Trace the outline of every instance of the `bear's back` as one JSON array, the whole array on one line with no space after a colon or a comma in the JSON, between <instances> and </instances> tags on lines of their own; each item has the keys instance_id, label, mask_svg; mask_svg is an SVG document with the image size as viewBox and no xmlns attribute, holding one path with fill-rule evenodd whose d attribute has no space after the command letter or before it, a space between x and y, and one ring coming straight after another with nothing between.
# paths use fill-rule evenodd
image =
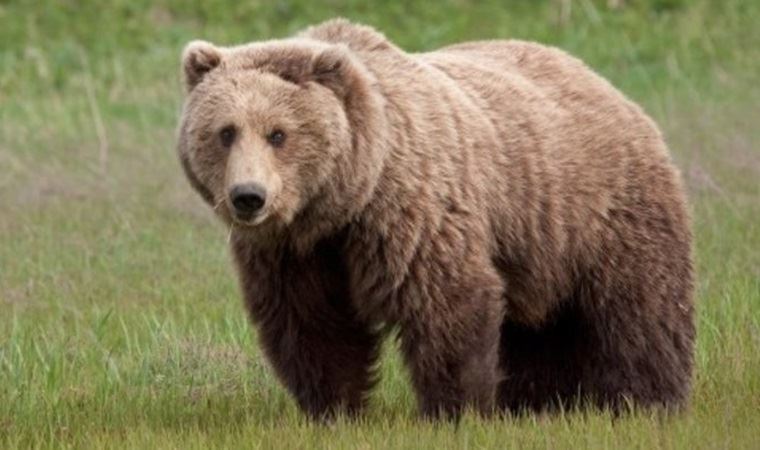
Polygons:
<instances>
[{"instance_id":1,"label":"bear's back","mask_svg":"<svg viewBox=\"0 0 760 450\"><path fill-rule=\"evenodd\" d=\"M464 43L413 56L418 60L442 72L455 81L457 86L479 105L480 111L497 130L500 143L493 155L494 167L508 168L525 160L523 172L529 177L531 170L546 183L542 188L562 194L573 216L584 210L602 213L611 207L612 198L625 199L620 193L634 186L640 189L657 181L639 169L646 166L662 168L667 182L671 182L675 172L659 129L643 110L578 59L558 49L534 43L513 40ZM588 221L582 216L578 226Z\"/></svg>"},{"instance_id":2,"label":"bear's back","mask_svg":"<svg viewBox=\"0 0 760 450\"><path fill-rule=\"evenodd\" d=\"M509 250L512 266L524 266L536 279L525 290L534 294L542 289L557 291L546 296L562 296L571 286L567 266L580 268L601 255L603 243L597 237L610 228L609 211L635 211L643 218L651 211L638 211L644 198L685 226L683 192L659 130L644 112L588 66L561 50L539 44L513 40L467 42L424 53L409 53L400 49L375 30L338 19L305 31L306 37L347 46L371 72L388 105L392 151L385 168L382 197L393 198L380 204L412 202L432 209L438 198L457 198L457 193L475 192L466 208L477 216L488 216L489 227L498 238L498 247Z\"/></svg>"}]
</instances>

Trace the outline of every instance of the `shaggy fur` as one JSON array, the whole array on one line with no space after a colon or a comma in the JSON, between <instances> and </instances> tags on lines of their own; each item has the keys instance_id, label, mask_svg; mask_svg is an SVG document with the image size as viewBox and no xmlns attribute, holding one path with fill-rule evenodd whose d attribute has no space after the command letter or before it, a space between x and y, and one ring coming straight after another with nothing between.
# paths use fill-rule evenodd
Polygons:
<instances>
[{"instance_id":1,"label":"shaggy fur","mask_svg":"<svg viewBox=\"0 0 760 450\"><path fill-rule=\"evenodd\" d=\"M627 404L676 408L685 404L690 385L694 339L690 226L680 181L656 125L636 106L579 61L558 50L522 41L469 42L422 54L407 54L371 28L337 20L308 29L296 37L225 48L196 40L185 49L183 63L188 94L179 133L179 155L191 184L232 228L231 245L247 306L271 365L303 410L315 417L360 411L374 382L379 343L390 327L397 328L422 415L456 417L468 406L482 412L542 410L586 404L619 409ZM257 182L268 190L264 213L251 223L234 218L229 189L242 182ZM227 125L238 130L234 144L224 149L217 134ZM285 131L287 140L276 149L265 137L275 129Z\"/></svg>"}]
</instances>

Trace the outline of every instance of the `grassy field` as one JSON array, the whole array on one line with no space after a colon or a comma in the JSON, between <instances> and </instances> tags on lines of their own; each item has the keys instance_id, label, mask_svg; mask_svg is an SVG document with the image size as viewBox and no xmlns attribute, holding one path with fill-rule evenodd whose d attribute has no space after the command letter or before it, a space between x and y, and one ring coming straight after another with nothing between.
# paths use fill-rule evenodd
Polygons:
<instances>
[{"instance_id":1,"label":"grassy field","mask_svg":"<svg viewBox=\"0 0 760 450\"><path fill-rule=\"evenodd\" d=\"M760 85L760 3L755 0L639 0L612 11L605 1L577 0L561 15L557 2L444 0L438 3L408 0L377 2L242 1L139 0L97 1L0 1L0 447L191 448L235 447L328 448L760 448ZM459 426L419 424L414 415L414 400L392 344L387 347L381 382L366 418L357 423L341 421L327 428L306 422L266 366L255 345L255 334L246 321L227 253L225 232L186 184L174 154L174 132L180 107L179 52L188 39L203 38L223 44L287 35L303 26L338 14L373 24L409 50L421 50L464 39L515 37L557 45L579 55L647 109L661 124L688 186L693 210L699 276L697 369L691 406L687 413L662 420L641 412L616 420L595 411L488 421L467 416Z\"/></svg>"}]
</instances>

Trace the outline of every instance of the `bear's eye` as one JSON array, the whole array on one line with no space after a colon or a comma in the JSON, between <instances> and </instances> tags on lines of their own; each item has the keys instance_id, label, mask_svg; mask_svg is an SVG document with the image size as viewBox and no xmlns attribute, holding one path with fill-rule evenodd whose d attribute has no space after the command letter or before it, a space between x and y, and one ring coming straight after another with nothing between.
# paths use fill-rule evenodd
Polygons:
<instances>
[{"instance_id":1,"label":"bear's eye","mask_svg":"<svg viewBox=\"0 0 760 450\"><path fill-rule=\"evenodd\" d=\"M276 129L267 135L267 140L272 146L277 147L282 146L285 140L286 136L282 130Z\"/></svg>"},{"instance_id":2,"label":"bear's eye","mask_svg":"<svg viewBox=\"0 0 760 450\"><path fill-rule=\"evenodd\" d=\"M221 129L219 133L220 141L224 147L230 147L234 141L237 133L235 126L230 125Z\"/></svg>"}]
</instances>

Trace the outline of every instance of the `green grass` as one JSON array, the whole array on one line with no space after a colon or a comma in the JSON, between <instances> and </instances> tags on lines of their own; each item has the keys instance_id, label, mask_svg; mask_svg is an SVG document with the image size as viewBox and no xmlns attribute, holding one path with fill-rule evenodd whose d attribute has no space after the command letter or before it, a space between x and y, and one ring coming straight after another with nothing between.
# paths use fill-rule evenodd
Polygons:
<instances>
[{"instance_id":1,"label":"green grass","mask_svg":"<svg viewBox=\"0 0 760 450\"><path fill-rule=\"evenodd\" d=\"M760 3L753 0L638 0L612 12L603 1L573 0L570 18L560 25L556 2L448 0L438 3L398 0L384 2L228 1L191 2L186 0L92 2L0 0L0 447L199 448L221 447L296 448L578 448L758 448L760 421L760 260L760 88ZM286 34L335 14L374 24L407 49L421 50L464 39L516 37L558 45L578 55L645 107L660 122L690 190L696 236L699 328L696 377L690 410L680 416L662 419L641 412L615 420L600 412L571 412L556 416L483 421L468 415L460 426L420 424L415 418L413 397L392 344L387 347L380 384L365 420L320 426L305 421L268 369L256 347L254 332L246 321L226 249L226 233L186 185L174 153L174 132L181 100L178 60L183 43L195 37L229 44Z\"/></svg>"}]
</instances>

